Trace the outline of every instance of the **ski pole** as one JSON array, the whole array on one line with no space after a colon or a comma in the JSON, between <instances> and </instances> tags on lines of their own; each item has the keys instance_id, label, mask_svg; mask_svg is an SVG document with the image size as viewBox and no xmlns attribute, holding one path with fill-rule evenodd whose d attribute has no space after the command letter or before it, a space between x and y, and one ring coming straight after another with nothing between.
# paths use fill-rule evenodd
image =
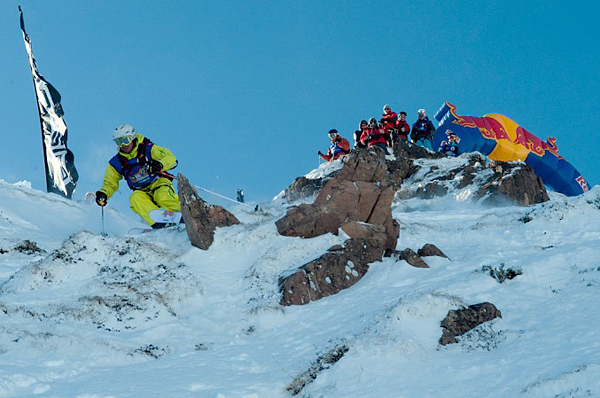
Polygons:
<instances>
[{"instance_id":1,"label":"ski pole","mask_svg":"<svg viewBox=\"0 0 600 398\"><path fill-rule=\"evenodd\" d=\"M104 206L101 207L102 221L102 230L101 235L103 236L107 236L107 233L105 232L104 221Z\"/></svg>"}]
</instances>

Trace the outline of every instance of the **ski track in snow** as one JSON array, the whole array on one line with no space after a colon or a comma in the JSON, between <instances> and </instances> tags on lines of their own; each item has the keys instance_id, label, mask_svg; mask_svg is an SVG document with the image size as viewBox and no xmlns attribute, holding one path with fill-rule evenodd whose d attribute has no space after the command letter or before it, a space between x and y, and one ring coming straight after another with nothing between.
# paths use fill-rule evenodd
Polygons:
<instances>
[{"instance_id":1,"label":"ski track in snow","mask_svg":"<svg viewBox=\"0 0 600 398\"><path fill-rule=\"evenodd\" d=\"M465 200L469 192L428 200L396 201L393 215L402 224L397 249L418 249L428 242L440 247L450 258L425 257L430 269L418 269L390 257L372 265L365 277L350 289L304 306L280 307L277 279L323 253L328 248L345 240L344 236L327 235L308 240L278 236L274 223L286 211L278 201L263 205L258 213L232 208L243 224L217 230L213 246L207 252L191 247L184 232L159 231L139 236L125 236L132 226L142 225L134 216L105 209L105 226L109 236L102 237L99 207L87 202L73 202L33 190L25 184L0 183L0 364L0 397L262 397L286 397L285 388L327 351L343 345L350 348L338 362L328 366L300 392L299 397L584 397L600 395L600 247L600 188L574 199L551 193L551 201L537 206L487 208ZM485 301L495 303L504 317L482 325L461 337L459 344L439 347L440 323L449 310ZM501 267L522 269L523 274L500 284L481 268ZM35 242L40 251L14 250L26 239ZM315 178L323 174L329 165L312 172Z\"/></svg>"}]
</instances>

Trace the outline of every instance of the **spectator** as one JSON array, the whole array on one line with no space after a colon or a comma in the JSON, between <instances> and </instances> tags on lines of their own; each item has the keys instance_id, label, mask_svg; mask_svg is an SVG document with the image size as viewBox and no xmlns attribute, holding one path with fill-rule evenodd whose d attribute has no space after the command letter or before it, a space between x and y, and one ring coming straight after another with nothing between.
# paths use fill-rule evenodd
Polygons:
<instances>
[{"instance_id":1,"label":"spectator","mask_svg":"<svg viewBox=\"0 0 600 398\"><path fill-rule=\"evenodd\" d=\"M454 157L458 156L458 144L460 140L454 133L450 132L446 141L442 141L440 148L440 152L444 153L448 157Z\"/></svg>"},{"instance_id":2,"label":"spectator","mask_svg":"<svg viewBox=\"0 0 600 398\"><path fill-rule=\"evenodd\" d=\"M396 113L392 111L390 105L386 104L383 108L383 114L380 120L386 136L387 145L391 147L393 143L392 140L393 138L395 141L396 129L396 125L398 118Z\"/></svg>"},{"instance_id":3,"label":"spectator","mask_svg":"<svg viewBox=\"0 0 600 398\"><path fill-rule=\"evenodd\" d=\"M388 154L386 142L386 135L383 128L379 125L377 123L376 119L372 117L369 120L367 129L363 133L361 137L361 142L369 147L376 146L383 149L386 155Z\"/></svg>"},{"instance_id":4,"label":"spectator","mask_svg":"<svg viewBox=\"0 0 600 398\"><path fill-rule=\"evenodd\" d=\"M318 155L326 161L329 162L337 159L341 156L346 154L350 152L350 146L349 141L341 137L336 129L331 129L328 133L331 141L329 149L326 155L318 151Z\"/></svg>"},{"instance_id":5,"label":"spectator","mask_svg":"<svg viewBox=\"0 0 600 398\"><path fill-rule=\"evenodd\" d=\"M366 148L366 145L361 142L360 140L363 133L367 128L368 124L366 120L362 120L359 124L359 130L354 131L354 148Z\"/></svg>"},{"instance_id":6,"label":"spectator","mask_svg":"<svg viewBox=\"0 0 600 398\"><path fill-rule=\"evenodd\" d=\"M432 151L432 145L433 135L435 131L433 124L428 118L424 109L418 109L418 120L413 124L411 134L411 140L415 143Z\"/></svg>"},{"instance_id":7,"label":"spectator","mask_svg":"<svg viewBox=\"0 0 600 398\"><path fill-rule=\"evenodd\" d=\"M408 139L408 135L410 132L410 126L406 121L406 116L407 116L406 112L402 111L399 113L399 117L396 125L397 137L400 139L406 140Z\"/></svg>"}]
</instances>

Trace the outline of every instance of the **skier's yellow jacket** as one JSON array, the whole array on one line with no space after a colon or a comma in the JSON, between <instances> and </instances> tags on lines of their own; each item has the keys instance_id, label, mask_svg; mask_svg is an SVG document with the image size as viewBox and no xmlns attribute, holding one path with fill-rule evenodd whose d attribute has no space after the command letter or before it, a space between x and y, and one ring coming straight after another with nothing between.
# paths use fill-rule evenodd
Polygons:
<instances>
[{"instance_id":1,"label":"skier's yellow jacket","mask_svg":"<svg viewBox=\"0 0 600 398\"><path fill-rule=\"evenodd\" d=\"M130 206L132 210L140 215L150 225L154 224L147 214L152 210L162 208L175 211L181 211L180 204L172 183L170 179L164 177L160 177L144 188L133 190L130 199ZM104 176L103 184L100 189L109 198L119 189L119 182L124 176L109 163ZM169 149L153 143L150 154L152 159L160 162L163 166L162 171L168 170L174 167L177 163L176 158ZM129 160L138 157L139 143L143 142L144 138L142 134L136 134L137 141L130 153L125 153L119 147L118 154Z\"/></svg>"}]
</instances>

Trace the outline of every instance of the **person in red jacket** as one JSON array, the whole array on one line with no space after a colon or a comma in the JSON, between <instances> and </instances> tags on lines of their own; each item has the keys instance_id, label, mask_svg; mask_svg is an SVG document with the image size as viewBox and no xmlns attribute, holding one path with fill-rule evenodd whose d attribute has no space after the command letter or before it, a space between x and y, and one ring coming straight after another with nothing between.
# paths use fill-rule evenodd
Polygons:
<instances>
[{"instance_id":1,"label":"person in red jacket","mask_svg":"<svg viewBox=\"0 0 600 398\"><path fill-rule=\"evenodd\" d=\"M361 142L369 146L376 146L383 149L387 155L387 145L386 134L382 126L378 125L376 119L372 117L369 120L367 129L363 133L361 137Z\"/></svg>"},{"instance_id":2,"label":"person in red jacket","mask_svg":"<svg viewBox=\"0 0 600 398\"><path fill-rule=\"evenodd\" d=\"M396 124L396 129L398 136L399 139L407 140L411 129L409 124L406 121L407 112L402 111L399 114L399 116L398 120Z\"/></svg>"},{"instance_id":3,"label":"person in red jacket","mask_svg":"<svg viewBox=\"0 0 600 398\"><path fill-rule=\"evenodd\" d=\"M388 146L392 146L392 139L396 134L395 130L398 117L396 113L392 111L390 105L386 104L383 108L383 114L380 122L387 136L388 142Z\"/></svg>"},{"instance_id":4,"label":"person in red jacket","mask_svg":"<svg viewBox=\"0 0 600 398\"><path fill-rule=\"evenodd\" d=\"M328 133L331 141L329 149L326 155L318 151L318 155L326 161L329 162L337 159L341 156L346 154L350 152L350 145L348 141L339 135L337 129L331 129Z\"/></svg>"}]
</instances>

